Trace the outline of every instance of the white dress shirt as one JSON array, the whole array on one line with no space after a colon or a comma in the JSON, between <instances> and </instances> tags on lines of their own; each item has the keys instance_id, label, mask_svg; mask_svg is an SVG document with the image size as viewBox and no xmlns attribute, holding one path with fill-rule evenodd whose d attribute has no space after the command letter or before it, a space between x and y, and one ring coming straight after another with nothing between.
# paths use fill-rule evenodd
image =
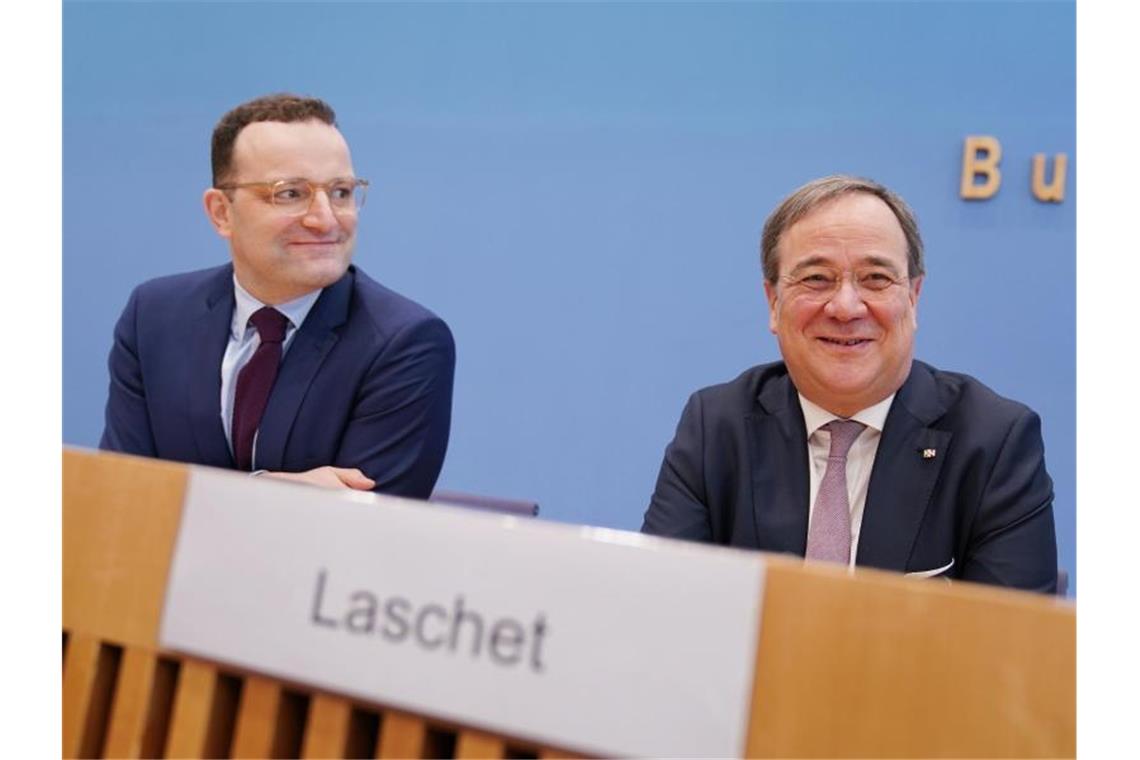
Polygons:
<instances>
[{"instance_id":1,"label":"white dress shirt","mask_svg":"<svg viewBox=\"0 0 1140 760\"><path fill-rule=\"evenodd\" d=\"M849 566L854 568L862 521L868 490L869 480L884 424L895 395L891 395L878 403L858 412L850 418L866 425L853 443L847 455L846 476L851 525L851 545ZM820 429L833 420L842 418L823 409L800 394L799 399L803 413L807 432L810 483L809 496L809 524L815 508L815 503L826 468L830 446L830 431Z\"/></svg>"},{"instance_id":2,"label":"white dress shirt","mask_svg":"<svg viewBox=\"0 0 1140 760\"><path fill-rule=\"evenodd\" d=\"M221 416L226 438L232 454L233 450L232 433L232 420L236 391L237 378L240 371L252 357L260 343L260 338L256 328L248 322L253 313L266 306L247 292L238 282L235 275L234 280L235 305L228 342L221 366ZM273 307L287 317L288 323L282 349L283 358L295 334L320 295L321 290L316 290L297 299ZM253 445L253 462L256 470L256 433Z\"/></svg>"}]
</instances>

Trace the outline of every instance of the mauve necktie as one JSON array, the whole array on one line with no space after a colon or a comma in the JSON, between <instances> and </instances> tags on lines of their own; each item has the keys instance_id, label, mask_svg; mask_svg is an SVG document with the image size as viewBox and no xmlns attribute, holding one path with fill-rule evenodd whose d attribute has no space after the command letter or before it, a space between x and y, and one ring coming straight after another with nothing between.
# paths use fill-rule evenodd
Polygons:
<instances>
[{"instance_id":1,"label":"mauve necktie","mask_svg":"<svg viewBox=\"0 0 1140 760\"><path fill-rule=\"evenodd\" d=\"M809 530L806 555L808 559L836 562L847 564L850 558L851 536L850 511L847 488L846 467L848 451L865 426L857 421L836 419L824 426L830 433L830 446L827 466L819 488Z\"/></svg>"},{"instance_id":2,"label":"mauve necktie","mask_svg":"<svg viewBox=\"0 0 1140 760\"><path fill-rule=\"evenodd\" d=\"M260 338L260 344L251 358L238 375L231 432L235 459L239 470L251 470L253 442L268 400L279 366L288 319L281 313L270 307L263 307L254 313L249 320L257 330Z\"/></svg>"}]
</instances>

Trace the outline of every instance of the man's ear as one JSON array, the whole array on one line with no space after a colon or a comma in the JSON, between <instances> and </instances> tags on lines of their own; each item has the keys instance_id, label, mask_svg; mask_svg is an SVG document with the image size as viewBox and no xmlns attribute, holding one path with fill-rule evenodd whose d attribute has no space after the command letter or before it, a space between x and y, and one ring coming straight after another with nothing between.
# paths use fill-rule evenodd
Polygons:
<instances>
[{"instance_id":1,"label":"man's ear","mask_svg":"<svg viewBox=\"0 0 1140 760\"><path fill-rule=\"evenodd\" d=\"M764 288L769 307L769 329L774 335L777 331L778 322L777 299L777 290L775 285L765 279Z\"/></svg>"},{"instance_id":2,"label":"man's ear","mask_svg":"<svg viewBox=\"0 0 1140 760\"><path fill-rule=\"evenodd\" d=\"M222 190L211 187L204 192L203 199L204 208L207 216L213 226L220 236L229 239L232 234L232 203Z\"/></svg>"},{"instance_id":3,"label":"man's ear","mask_svg":"<svg viewBox=\"0 0 1140 760\"><path fill-rule=\"evenodd\" d=\"M912 309L912 317L914 321L914 325L917 329L917 307L922 286L924 282L924 277L920 275L912 281L908 295Z\"/></svg>"}]
</instances>

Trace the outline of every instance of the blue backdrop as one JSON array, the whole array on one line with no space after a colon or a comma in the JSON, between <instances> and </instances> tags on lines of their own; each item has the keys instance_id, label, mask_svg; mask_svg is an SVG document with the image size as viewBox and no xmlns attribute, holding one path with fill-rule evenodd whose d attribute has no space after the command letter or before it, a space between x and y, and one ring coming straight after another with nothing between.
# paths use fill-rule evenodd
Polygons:
<instances>
[{"instance_id":1,"label":"blue backdrop","mask_svg":"<svg viewBox=\"0 0 1140 760\"><path fill-rule=\"evenodd\" d=\"M321 96L336 108L359 174L374 182L361 222L356 262L372 275L447 319L458 345L453 433L440 487L538 500L547 519L637 529L663 454L688 393L778 356L763 297L757 242L765 216L787 192L810 178L839 171L872 176L904 195L920 216L929 271L919 308L918 356L940 367L974 374L1003 394L1022 400L1041 413L1056 501L1061 564L1075 572L1075 12L1073 3L532 4L66 3L64 7L64 440L93 447L101 432L112 326L132 286L149 277L223 263L228 249L206 223L199 197L209 182L209 133L223 111L256 95L285 90ZM965 202L957 196L964 136L994 134L1004 146L1002 190L988 202ZM1030 158L1038 152L1069 154L1065 202L1041 204L1030 193Z\"/></svg>"}]
</instances>

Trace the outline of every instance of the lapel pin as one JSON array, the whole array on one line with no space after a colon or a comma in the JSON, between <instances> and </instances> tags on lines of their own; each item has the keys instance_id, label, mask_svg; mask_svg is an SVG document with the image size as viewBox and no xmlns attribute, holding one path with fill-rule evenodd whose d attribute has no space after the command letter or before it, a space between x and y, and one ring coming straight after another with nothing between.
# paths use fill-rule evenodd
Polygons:
<instances>
[{"instance_id":1,"label":"lapel pin","mask_svg":"<svg viewBox=\"0 0 1140 760\"><path fill-rule=\"evenodd\" d=\"M935 458L937 453L935 448L927 448L922 450L922 455L923 459L931 460Z\"/></svg>"}]
</instances>

